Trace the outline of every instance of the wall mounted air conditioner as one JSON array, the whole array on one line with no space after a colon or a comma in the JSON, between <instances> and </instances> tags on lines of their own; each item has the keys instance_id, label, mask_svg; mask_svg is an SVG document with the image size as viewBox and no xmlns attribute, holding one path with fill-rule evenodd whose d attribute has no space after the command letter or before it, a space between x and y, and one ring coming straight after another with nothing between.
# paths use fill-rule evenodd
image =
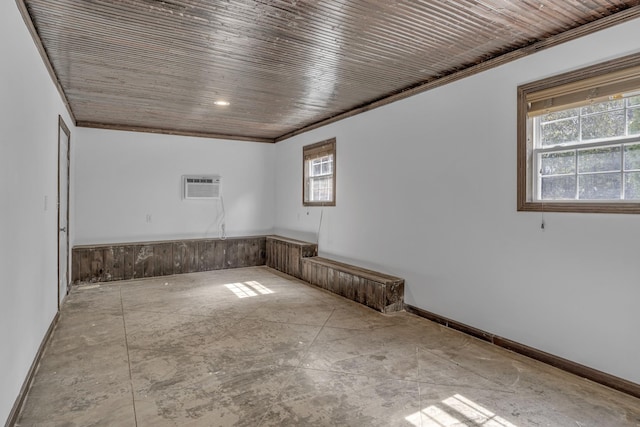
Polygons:
<instances>
[{"instance_id":1,"label":"wall mounted air conditioner","mask_svg":"<svg viewBox=\"0 0 640 427\"><path fill-rule=\"evenodd\" d=\"M220 198L221 184L221 176L201 176L191 175L187 176L183 176L183 199L213 199Z\"/></svg>"}]
</instances>

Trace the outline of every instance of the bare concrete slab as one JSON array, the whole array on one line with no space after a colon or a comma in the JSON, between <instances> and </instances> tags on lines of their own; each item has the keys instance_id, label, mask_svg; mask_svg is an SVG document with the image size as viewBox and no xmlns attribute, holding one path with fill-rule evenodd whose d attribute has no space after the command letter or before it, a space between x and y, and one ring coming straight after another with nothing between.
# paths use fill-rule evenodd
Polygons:
<instances>
[{"instance_id":1,"label":"bare concrete slab","mask_svg":"<svg viewBox=\"0 0 640 427\"><path fill-rule=\"evenodd\" d=\"M264 267L254 267L103 284L98 287L73 288L62 309L60 320L42 360L17 425L24 426L416 426L426 427L457 426L598 426L637 427L640 423L640 400L497 347L406 312L385 315Z\"/></svg>"}]
</instances>

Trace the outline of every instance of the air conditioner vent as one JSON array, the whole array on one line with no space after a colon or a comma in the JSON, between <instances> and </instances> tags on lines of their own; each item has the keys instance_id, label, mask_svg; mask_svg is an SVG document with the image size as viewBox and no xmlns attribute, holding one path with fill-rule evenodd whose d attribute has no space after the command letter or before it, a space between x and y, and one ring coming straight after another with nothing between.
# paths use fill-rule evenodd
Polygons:
<instances>
[{"instance_id":1,"label":"air conditioner vent","mask_svg":"<svg viewBox=\"0 0 640 427\"><path fill-rule=\"evenodd\" d=\"M183 195L184 199L213 199L220 197L221 176L183 176Z\"/></svg>"}]
</instances>

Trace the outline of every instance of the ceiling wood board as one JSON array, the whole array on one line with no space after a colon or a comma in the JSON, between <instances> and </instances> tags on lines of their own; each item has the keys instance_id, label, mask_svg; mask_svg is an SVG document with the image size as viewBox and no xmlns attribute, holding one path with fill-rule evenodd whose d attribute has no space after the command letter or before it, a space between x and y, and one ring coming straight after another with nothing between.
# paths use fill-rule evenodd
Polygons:
<instances>
[{"instance_id":1,"label":"ceiling wood board","mask_svg":"<svg viewBox=\"0 0 640 427\"><path fill-rule=\"evenodd\" d=\"M439 0L336 0L332 1L304 0L221 1L203 0L16 0L24 6L78 125L263 141L273 141L311 127L420 90L441 79L451 76L583 27L623 14L630 19L640 15L640 0L544 0L540 1L478 0L443 1ZM228 106L214 105L216 101L230 101Z\"/></svg>"}]
</instances>

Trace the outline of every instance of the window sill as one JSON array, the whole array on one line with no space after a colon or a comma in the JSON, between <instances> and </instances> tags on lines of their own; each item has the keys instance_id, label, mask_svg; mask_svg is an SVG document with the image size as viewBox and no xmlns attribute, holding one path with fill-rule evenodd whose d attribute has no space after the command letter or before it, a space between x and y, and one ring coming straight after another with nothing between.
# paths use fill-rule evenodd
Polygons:
<instances>
[{"instance_id":1,"label":"window sill","mask_svg":"<svg viewBox=\"0 0 640 427\"><path fill-rule=\"evenodd\" d=\"M335 200L330 202L328 201L326 202L303 202L303 206L306 207L332 207L336 206Z\"/></svg>"},{"instance_id":2,"label":"window sill","mask_svg":"<svg viewBox=\"0 0 640 427\"><path fill-rule=\"evenodd\" d=\"M601 203L595 202L527 202L518 202L517 211L542 212L562 212L585 213L640 214L640 203L630 202L605 202Z\"/></svg>"}]
</instances>

